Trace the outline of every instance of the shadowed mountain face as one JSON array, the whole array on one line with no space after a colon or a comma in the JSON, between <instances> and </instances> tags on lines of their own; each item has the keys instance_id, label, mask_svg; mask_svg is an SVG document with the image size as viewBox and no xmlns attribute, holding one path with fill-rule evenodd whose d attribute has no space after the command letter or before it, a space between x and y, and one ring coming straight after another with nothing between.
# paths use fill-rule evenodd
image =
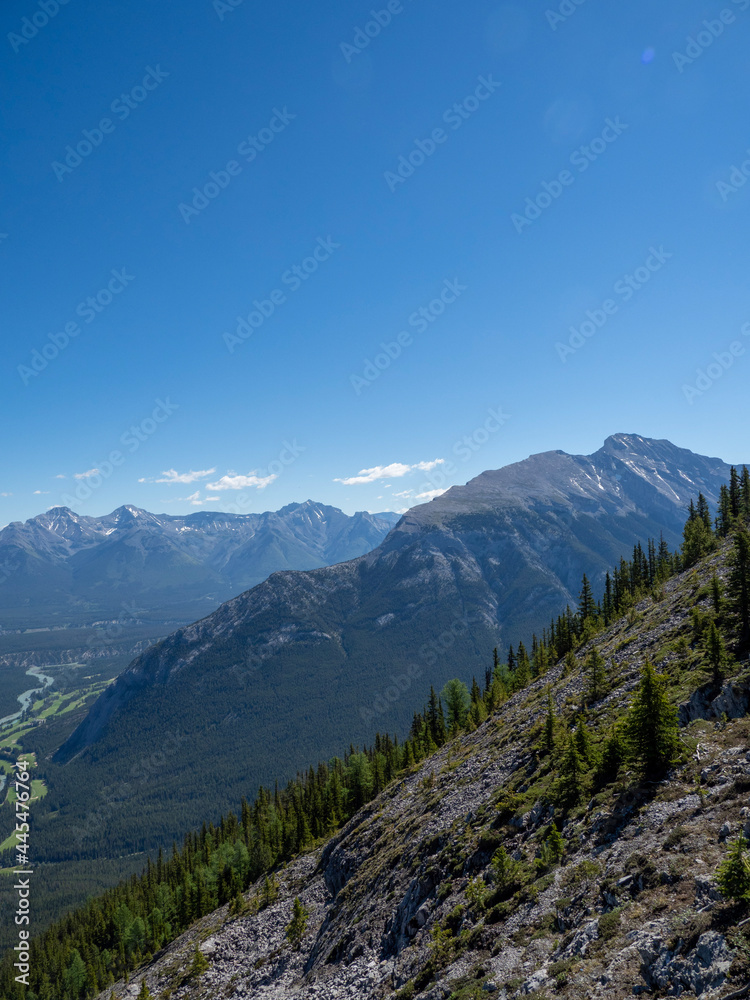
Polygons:
<instances>
[{"instance_id":1,"label":"shadowed mountain face","mask_svg":"<svg viewBox=\"0 0 750 1000\"><path fill-rule=\"evenodd\" d=\"M350 743L371 741L375 730L403 732L428 685L439 688L452 676L483 678L493 647L528 639L577 598L583 571L599 591L605 573L638 542L663 534L672 547L679 545L688 502L701 492L714 502L730 466L659 441L615 434L594 456L580 457L552 451L483 475L406 514L375 551L347 563L308 572L281 572L146 651L103 695L58 754L73 800L61 804L63 814L75 811L75 775L85 772L87 781L113 782L135 758L151 753L168 731L181 745L153 781L140 790L153 832L166 824L166 812L178 798L185 827L237 800L258 784L288 775L307 762L341 752ZM220 778L218 787L202 784L205 759ZM129 846L113 827L110 846ZM146 828L141 844L149 847L159 839Z\"/></svg>"},{"instance_id":2,"label":"shadowed mountain face","mask_svg":"<svg viewBox=\"0 0 750 1000\"><path fill-rule=\"evenodd\" d=\"M132 506L122 506L109 515L97 518L78 515L64 507L56 507L24 523L14 522L0 532L0 608L12 619L33 620L48 626L57 618L117 616L125 605L135 604L141 612L176 613L183 620L199 617L222 601L266 579L274 571L286 569L311 569L354 558L374 548L398 519L398 515L345 514L336 508L309 501L290 505L277 512L241 515L205 511L182 517L152 514Z\"/></svg>"}]
</instances>

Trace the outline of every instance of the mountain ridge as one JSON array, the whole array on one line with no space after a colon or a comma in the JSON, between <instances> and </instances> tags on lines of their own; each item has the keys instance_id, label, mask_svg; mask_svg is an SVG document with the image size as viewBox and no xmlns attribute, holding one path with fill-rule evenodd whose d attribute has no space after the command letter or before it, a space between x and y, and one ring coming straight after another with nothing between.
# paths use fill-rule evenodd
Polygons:
<instances>
[{"instance_id":1,"label":"mountain ridge","mask_svg":"<svg viewBox=\"0 0 750 1000\"><path fill-rule=\"evenodd\" d=\"M201 616L200 603L212 599L216 605L266 578L269 573L282 568L312 569L358 556L378 544L397 520L398 515L376 517L364 511L350 516L336 508L309 500L286 505L281 511L246 514L201 511L186 515L155 514L127 503L101 518L78 514L65 507L55 507L24 522L13 522L0 532L0 563L7 568L0 581L0 605L8 615L25 613L41 618L44 614L104 617L136 598L146 610L192 603L192 617ZM191 617L183 610L182 620Z\"/></svg>"},{"instance_id":2,"label":"mountain ridge","mask_svg":"<svg viewBox=\"0 0 750 1000\"><path fill-rule=\"evenodd\" d=\"M524 463L487 473L405 514L379 547L352 561L314 571L273 573L265 582L226 603L214 613L149 648L106 691L55 757L71 785L71 798L62 809L74 810L73 774L84 766L110 783L123 767L122 748L126 740L129 755L147 754L165 728L180 733L221 764L223 779L216 806L229 802L247 776L247 770L226 745L229 738L251 764L256 784L290 775L309 758L327 759L343 744L364 742L374 727L399 732L409 725L422 684L428 680L439 690L452 675L485 675L487 651L539 632L569 604L575 604L583 572L601 592L605 572L632 553L633 541L664 536L672 548L679 546L688 502L702 492L714 503L730 467L666 443L617 434L596 459L548 452L531 463L539 488L534 496L523 480L530 467ZM163 799L178 795L192 772L188 753L158 777ZM199 815L200 789L188 808ZM162 809L154 782L153 809ZM336 692L335 712L330 701L330 691ZM623 451L625 461L608 454Z\"/></svg>"}]
</instances>

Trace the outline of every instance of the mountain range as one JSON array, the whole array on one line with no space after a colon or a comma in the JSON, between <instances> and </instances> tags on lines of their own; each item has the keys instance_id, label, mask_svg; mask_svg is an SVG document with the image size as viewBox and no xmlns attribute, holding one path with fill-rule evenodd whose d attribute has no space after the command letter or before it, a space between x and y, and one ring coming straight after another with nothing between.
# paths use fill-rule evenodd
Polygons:
<instances>
[{"instance_id":1,"label":"mountain range","mask_svg":"<svg viewBox=\"0 0 750 1000\"><path fill-rule=\"evenodd\" d=\"M312 569L357 557L377 546L400 516L393 513L347 515L337 508L310 501L289 505L276 512L237 514L203 511L185 516L157 515L128 504L103 517L82 516L65 507L55 507L25 522L13 522L0 531L0 608L6 621L42 625L120 616L124 606L136 605L141 614L155 613L187 621L203 616L209 609L266 579L271 572L283 569Z\"/></svg>"},{"instance_id":2,"label":"mountain range","mask_svg":"<svg viewBox=\"0 0 750 1000\"><path fill-rule=\"evenodd\" d=\"M186 825L232 804L258 784L293 775L298 766L372 739L374 730L404 732L431 683L439 690L451 676L483 678L494 648L526 640L577 599L584 571L600 591L605 572L631 553L635 542L662 535L671 547L678 547L689 502L701 493L714 504L731 468L722 461L635 435L616 434L590 457L548 452L480 476L407 513L376 549L349 562L308 572L278 572L197 623L181 629L140 656L101 697L58 753L54 785L37 817L37 847L54 842L54 851L66 851L65 821L78 824L77 849L98 852L97 837L80 830L93 787L117 787L132 766L163 746L166 732L175 746L162 767L138 788L138 826L127 831L128 798L110 805L108 851L153 847L174 824L175 802Z\"/></svg>"}]
</instances>

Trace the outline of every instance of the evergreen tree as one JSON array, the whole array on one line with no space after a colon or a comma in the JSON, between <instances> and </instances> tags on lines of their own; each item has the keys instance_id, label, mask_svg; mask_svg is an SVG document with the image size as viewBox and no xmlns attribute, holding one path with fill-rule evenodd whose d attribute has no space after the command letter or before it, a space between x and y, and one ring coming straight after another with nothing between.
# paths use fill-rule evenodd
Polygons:
<instances>
[{"instance_id":1,"label":"evergreen tree","mask_svg":"<svg viewBox=\"0 0 750 1000\"><path fill-rule=\"evenodd\" d=\"M448 681L441 692L441 699L445 702L447 715L447 725L449 730L460 729L464 727L470 704L470 699L468 689L465 683L456 678Z\"/></svg>"},{"instance_id":2,"label":"evergreen tree","mask_svg":"<svg viewBox=\"0 0 750 1000\"><path fill-rule=\"evenodd\" d=\"M560 778L558 784L558 793L563 802L567 805L576 805L583 796L586 786L585 768L572 734L568 733L560 766Z\"/></svg>"},{"instance_id":3,"label":"evergreen tree","mask_svg":"<svg viewBox=\"0 0 750 1000\"><path fill-rule=\"evenodd\" d=\"M746 854L747 842L742 832L730 849L727 857L720 865L717 871L717 884L722 894L726 898L736 902L750 903L750 861Z\"/></svg>"},{"instance_id":4,"label":"evergreen tree","mask_svg":"<svg viewBox=\"0 0 750 1000\"><path fill-rule=\"evenodd\" d=\"M616 723L603 743L597 778L602 784L616 779L620 768L627 758L627 747L622 732L622 727Z\"/></svg>"},{"instance_id":5,"label":"evergreen tree","mask_svg":"<svg viewBox=\"0 0 750 1000\"><path fill-rule=\"evenodd\" d=\"M292 918L285 931L286 937L294 951L298 951L305 933L309 919L309 913L300 900L299 897L295 897L293 907Z\"/></svg>"},{"instance_id":6,"label":"evergreen tree","mask_svg":"<svg viewBox=\"0 0 750 1000\"><path fill-rule=\"evenodd\" d=\"M715 621L712 620L706 641L706 655L708 662L712 669L712 674L713 684L718 687L724 678L725 669L728 658L725 646L724 641L718 628Z\"/></svg>"},{"instance_id":7,"label":"evergreen tree","mask_svg":"<svg viewBox=\"0 0 750 1000\"><path fill-rule=\"evenodd\" d=\"M738 614L740 625L740 641L744 647L750 640L750 532L742 525L736 534L729 585L729 599L733 609Z\"/></svg>"},{"instance_id":8,"label":"evergreen tree","mask_svg":"<svg viewBox=\"0 0 750 1000\"><path fill-rule=\"evenodd\" d=\"M140 990L138 994L137 1000L153 1000L153 995L149 989L144 978L141 981L141 985Z\"/></svg>"},{"instance_id":9,"label":"evergreen tree","mask_svg":"<svg viewBox=\"0 0 750 1000\"><path fill-rule=\"evenodd\" d=\"M713 533L710 524L710 517L708 526L704 516L702 516L691 500L689 515L683 531L682 557L684 568L689 568L711 551L714 545Z\"/></svg>"},{"instance_id":10,"label":"evergreen tree","mask_svg":"<svg viewBox=\"0 0 750 1000\"><path fill-rule=\"evenodd\" d=\"M596 605L587 575L584 572L583 576L581 592L579 598L579 612L583 625L589 619L593 619L595 615Z\"/></svg>"},{"instance_id":11,"label":"evergreen tree","mask_svg":"<svg viewBox=\"0 0 750 1000\"><path fill-rule=\"evenodd\" d=\"M599 701L604 695L606 688L606 663L596 647L593 647L587 658L585 666L588 684L588 697L593 702Z\"/></svg>"},{"instance_id":12,"label":"evergreen tree","mask_svg":"<svg viewBox=\"0 0 750 1000\"><path fill-rule=\"evenodd\" d=\"M189 977L198 980L209 967L208 961L196 942L194 949L192 960L188 972Z\"/></svg>"},{"instance_id":13,"label":"evergreen tree","mask_svg":"<svg viewBox=\"0 0 750 1000\"><path fill-rule=\"evenodd\" d=\"M723 593L724 589L720 579L719 578L716 573L714 573L711 582L711 591L713 608L716 615L721 615L723 608Z\"/></svg>"},{"instance_id":14,"label":"evergreen tree","mask_svg":"<svg viewBox=\"0 0 750 1000\"><path fill-rule=\"evenodd\" d=\"M655 672L653 665L648 660L642 670L640 683L626 718L625 731L629 758L648 775L658 776L674 763L678 755L679 743L677 712L668 699L665 678Z\"/></svg>"}]
</instances>

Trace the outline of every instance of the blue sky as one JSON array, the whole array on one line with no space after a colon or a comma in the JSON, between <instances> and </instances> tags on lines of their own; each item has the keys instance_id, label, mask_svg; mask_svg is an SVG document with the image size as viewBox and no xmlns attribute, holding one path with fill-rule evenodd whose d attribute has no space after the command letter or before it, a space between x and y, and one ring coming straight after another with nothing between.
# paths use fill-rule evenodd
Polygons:
<instances>
[{"instance_id":1,"label":"blue sky","mask_svg":"<svg viewBox=\"0 0 750 1000\"><path fill-rule=\"evenodd\" d=\"M110 2L11 0L0 9L4 155L0 172L0 275L3 434L0 525L65 502L84 514L101 514L125 502L172 514L204 509L265 510L310 497L351 510L402 509L479 473L551 448L590 454L612 432L639 432L735 462L749 460L750 296L747 277L750 134L746 111L750 0L601 3L381 2L377 4L177 0Z\"/></svg>"}]
</instances>

